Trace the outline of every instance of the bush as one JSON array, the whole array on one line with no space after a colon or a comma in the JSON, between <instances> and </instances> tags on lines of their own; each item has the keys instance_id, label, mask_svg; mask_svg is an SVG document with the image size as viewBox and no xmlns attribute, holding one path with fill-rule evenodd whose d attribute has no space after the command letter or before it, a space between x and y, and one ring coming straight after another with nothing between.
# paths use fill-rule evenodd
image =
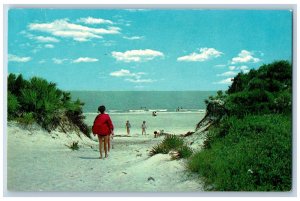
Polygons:
<instances>
[{"instance_id":1,"label":"bush","mask_svg":"<svg viewBox=\"0 0 300 201\"><path fill-rule=\"evenodd\" d=\"M191 156L193 152L193 150L185 144L183 139L181 137L174 135L166 135L163 141L157 145L154 146L150 152L149 155L152 156L156 154L162 153L163 154L167 154L171 151L174 151L178 153L178 158L187 158Z\"/></svg>"},{"instance_id":2,"label":"bush","mask_svg":"<svg viewBox=\"0 0 300 201\"><path fill-rule=\"evenodd\" d=\"M163 145L169 150L175 149L184 145L184 142L183 138L180 137L175 135L166 135L163 141L162 142Z\"/></svg>"},{"instance_id":3,"label":"bush","mask_svg":"<svg viewBox=\"0 0 300 201\"><path fill-rule=\"evenodd\" d=\"M194 172L198 172L204 179L207 186L213 185L215 187L211 190L224 191L291 191L292 179L292 139L291 116L279 115L270 115L256 116L248 116L242 119L232 118L225 119L224 125L214 131L213 140L210 144L210 148L196 153L192 156L188 162L188 169Z\"/></svg>"},{"instance_id":4,"label":"bush","mask_svg":"<svg viewBox=\"0 0 300 201\"><path fill-rule=\"evenodd\" d=\"M44 79L36 77L31 78L29 81L23 79L22 74L17 77L13 74L8 75L8 119L12 120L18 117L19 114L26 114L18 120L25 123L27 122L31 122L33 118L37 123L50 132L62 124L67 123L62 120L67 118L74 125L78 127L86 136L91 137L90 130L84 122L84 116L82 110L83 103L79 100L75 101L71 101L70 93L61 91L57 88L55 83L51 83Z\"/></svg>"},{"instance_id":5,"label":"bush","mask_svg":"<svg viewBox=\"0 0 300 201\"><path fill-rule=\"evenodd\" d=\"M193 152L192 148L191 148L186 145L184 145L178 148L179 156L181 158L189 158L193 153Z\"/></svg>"},{"instance_id":6,"label":"bush","mask_svg":"<svg viewBox=\"0 0 300 201\"><path fill-rule=\"evenodd\" d=\"M33 113L24 113L22 116L17 119L19 123L26 125L30 125L34 123L35 121L35 117L34 119Z\"/></svg>"},{"instance_id":7,"label":"bush","mask_svg":"<svg viewBox=\"0 0 300 201\"><path fill-rule=\"evenodd\" d=\"M8 111L8 120L11 120L17 117L18 114L17 114L20 107L19 103L16 96L9 92L8 93L8 100L7 105L8 109L7 113Z\"/></svg>"},{"instance_id":8,"label":"bush","mask_svg":"<svg viewBox=\"0 0 300 201\"><path fill-rule=\"evenodd\" d=\"M76 142L72 142L72 144L70 145L65 145L68 147L73 151L75 150L79 150L79 144L78 146L79 142L77 140Z\"/></svg>"}]
</instances>

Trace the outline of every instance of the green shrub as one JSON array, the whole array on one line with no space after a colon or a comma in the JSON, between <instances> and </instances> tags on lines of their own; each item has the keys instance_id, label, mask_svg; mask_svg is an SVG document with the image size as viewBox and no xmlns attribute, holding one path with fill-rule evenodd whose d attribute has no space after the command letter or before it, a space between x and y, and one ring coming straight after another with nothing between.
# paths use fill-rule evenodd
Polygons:
<instances>
[{"instance_id":1,"label":"green shrub","mask_svg":"<svg viewBox=\"0 0 300 201\"><path fill-rule=\"evenodd\" d=\"M8 115L8 120L13 120L16 116L17 118L19 107L20 109L20 105L18 101L16 96L9 92L8 93L8 100L7 104L8 110L7 109Z\"/></svg>"},{"instance_id":2,"label":"green shrub","mask_svg":"<svg viewBox=\"0 0 300 201\"><path fill-rule=\"evenodd\" d=\"M91 137L91 132L87 125L84 122L84 116L82 110L83 103L78 100L73 102L69 92L64 92L58 89L55 83L51 83L44 79L36 77L31 78L29 81L23 79L21 74L17 77L13 74L8 75L8 119L11 120L15 118L20 114L28 114L33 115L19 118L21 122L31 121L31 117L33 117L37 123L50 132L56 128L61 124L65 123L65 117L73 124L77 126L83 133L89 137Z\"/></svg>"},{"instance_id":3,"label":"green shrub","mask_svg":"<svg viewBox=\"0 0 300 201\"><path fill-rule=\"evenodd\" d=\"M192 148L188 147L190 146L184 145L178 148L179 156L181 158L189 158L193 153L193 152Z\"/></svg>"},{"instance_id":4,"label":"green shrub","mask_svg":"<svg viewBox=\"0 0 300 201\"><path fill-rule=\"evenodd\" d=\"M167 154L169 151L166 146L165 146L161 143L156 145L151 149L150 153L149 151L149 156L152 156L160 153L163 154Z\"/></svg>"},{"instance_id":5,"label":"green shrub","mask_svg":"<svg viewBox=\"0 0 300 201\"><path fill-rule=\"evenodd\" d=\"M151 156L155 155L160 153L165 154L169 153L171 151L177 151L179 154L179 158L187 158L191 156L193 152L193 150L185 144L183 138L180 137L175 135L166 135L163 141L152 148L149 154Z\"/></svg>"},{"instance_id":6,"label":"green shrub","mask_svg":"<svg viewBox=\"0 0 300 201\"><path fill-rule=\"evenodd\" d=\"M184 141L183 138L180 137L176 135L166 135L163 141L162 142L163 145L169 150L175 149L184 145Z\"/></svg>"},{"instance_id":7,"label":"green shrub","mask_svg":"<svg viewBox=\"0 0 300 201\"><path fill-rule=\"evenodd\" d=\"M22 124L26 125L30 125L34 123L35 121L35 117L34 119L33 113L24 113L21 117L17 118L17 121Z\"/></svg>"},{"instance_id":8,"label":"green shrub","mask_svg":"<svg viewBox=\"0 0 300 201\"><path fill-rule=\"evenodd\" d=\"M75 150L79 150L79 142L78 141L74 142L76 141L72 142L72 144L70 145L65 145L68 147L73 151Z\"/></svg>"},{"instance_id":9,"label":"green shrub","mask_svg":"<svg viewBox=\"0 0 300 201\"><path fill-rule=\"evenodd\" d=\"M292 139L291 116L279 115L270 115L256 116L248 116L242 119L232 118L228 118L221 129L214 131L213 141L210 144L210 149L205 149L194 154L188 162L188 169L194 172L198 172L204 179L207 186L212 185L215 187L211 190L224 191L291 191L292 179L291 175L292 171ZM226 132L226 135L221 134L221 132Z\"/></svg>"}]
</instances>

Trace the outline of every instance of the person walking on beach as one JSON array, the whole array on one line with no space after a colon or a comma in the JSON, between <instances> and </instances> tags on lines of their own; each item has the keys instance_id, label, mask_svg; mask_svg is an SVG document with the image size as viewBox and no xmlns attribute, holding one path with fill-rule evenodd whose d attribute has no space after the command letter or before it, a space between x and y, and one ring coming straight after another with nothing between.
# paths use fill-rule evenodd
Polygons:
<instances>
[{"instance_id":1,"label":"person walking on beach","mask_svg":"<svg viewBox=\"0 0 300 201\"><path fill-rule=\"evenodd\" d=\"M92 129L93 134L98 136L99 144L100 159L104 158L102 153L103 153L102 149L103 145L101 144L104 144L105 159L106 158L108 157L108 152L110 144L109 139L110 135L114 135L113 134L114 127L109 115L107 114L105 114L105 106L102 105L98 107L98 111L101 113L95 118Z\"/></svg>"},{"instance_id":2,"label":"person walking on beach","mask_svg":"<svg viewBox=\"0 0 300 201\"><path fill-rule=\"evenodd\" d=\"M129 121L130 120L127 120L126 124L125 127L126 125L127 135L131 134L130 133L130 131L131 125Z\"/></svg>"},{"instance_id":3,"label":"person walking on beach","mask_svg":"<svg viewBox=\"0 0 300 201\"><path fill-rule=\"evenodd\" d=\"M146 125L146 121L143 121L142 126L141 124L142 131L142 135L145 134L146 136L146 130L147 126Z\"/></svg>"}]
</instances>

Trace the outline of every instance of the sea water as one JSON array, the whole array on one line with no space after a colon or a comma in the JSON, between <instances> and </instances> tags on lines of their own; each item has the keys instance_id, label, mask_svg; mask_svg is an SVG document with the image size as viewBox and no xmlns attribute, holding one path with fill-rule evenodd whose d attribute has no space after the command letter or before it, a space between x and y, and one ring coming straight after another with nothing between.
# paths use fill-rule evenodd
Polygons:
<instances>
[{"instance_id":1,"label":"sea water","mask_svg":"<svg viewBox=\"0 0 300 201\"><path fill-rule=\"evenodd\" d=\"M182 111L191 111L202 110L206 108L204 100L211 96L217 95L215 91L71 91L72 99L75 100L79 98L81 101L85 103L83 107L84 112L92 113L97 111L99 105L105 105L108 112L124 112L144 110L162 110L170 112L174 112L179 109Z\"/></svg>"},{"instance_id":2,"label":"sea water","mask_svg":"<svg viewBox=\"0 0 300 201\"><path fill-rule=\"evenodd\" d=\"M126 135L126 129L125 124L128 119L131 125L131 135L141 135L142 130L141 126L143 121L146 121L147 128L146 130L147 134L153 135L153 132L159 130L163 130L168 133L183 134L189 131L194 131L197 123L204 117L206 107L204 101L206 99L217 94L213 91L71 91L71 93L73 100L79 99L84 103L83 110L86 118L85 121L91 127L97 114L98 105L106 105L106 111L110 116L115 127L115 134ZM151 114L156 111L157 117Z\"/></svg>"}]
</instances>

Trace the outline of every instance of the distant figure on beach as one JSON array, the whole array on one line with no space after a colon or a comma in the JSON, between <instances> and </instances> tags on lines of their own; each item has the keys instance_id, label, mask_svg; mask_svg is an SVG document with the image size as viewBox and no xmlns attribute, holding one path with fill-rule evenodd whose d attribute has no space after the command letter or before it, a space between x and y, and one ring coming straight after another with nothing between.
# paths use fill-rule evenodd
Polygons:
<instances>
[{"instance_id":1,"label":"distant figure on beach","mask_svg":"<svg viewBox=\"0 0 300 201\"><path fill-rule=\"evenodd\" d=\"M104 142L104 146L105 158L109 157L108 156L108 152L110 149L110 135L114 135L113 131L114 129L114 127L109 115L107 114L105 114L105 106L102 105L98 107L98 111L101 113L95 118L92 129L93 134L98 136L99 144L100 159L104 158L103 157L103 153L102 149L103 145L102 145Z\"/></svg>"},{"instance_id":2,"label":"distant figure on beach","mask_svg":"<svg viewBox=\"0 0 300 201\"><path fill-rule=\"evenodd\" d=\"M172 135L170 133L166 133L164 130L160 130L158 131L154 131L154 138L156 138L163 135Z\"/></svg>"},{"instance_id":3,"label":"distant figure on beach","mask_svg":"<svg viewBox=\"0 0 300 201\"><path fill-rule=\"evenodd\" d=\"M142 131L142 135L145 134L146 136L146 130L147 126L146 125L146 121L143 121L142 126L141 124Z\"/></svg>"},{"instance_id":4,"label":"distant figure on beach","mask_svg":"<svg viewBox=\"0 0 300 201\"><path fill-rule=\"evenodd\" d=\"M127 135L131 134L130 133L130 131L131 125L129 121L130 120L127 120L126 124L125 127L126 125Z\"/></svg>"},{"instance_id":5,"label":"distant figure on beach","mask_svg":"<svg viewBox=\"0 0 300 201\"><path fill-rule=\"evenodd\" d=\"M154 131L154 138L157 138L159 136L160 132L158 131Z\"/></svg>"},{"instance_id":6,"label":"distant figure on beach","mask_svg":"<svg viewBox=\"0 0 300 201\"><path fill-rule=\"evenodd\" d=\"M152 114L152 116L157 116L157 115L156 111L153 111Z\"/></svg>"}]
</instances>

